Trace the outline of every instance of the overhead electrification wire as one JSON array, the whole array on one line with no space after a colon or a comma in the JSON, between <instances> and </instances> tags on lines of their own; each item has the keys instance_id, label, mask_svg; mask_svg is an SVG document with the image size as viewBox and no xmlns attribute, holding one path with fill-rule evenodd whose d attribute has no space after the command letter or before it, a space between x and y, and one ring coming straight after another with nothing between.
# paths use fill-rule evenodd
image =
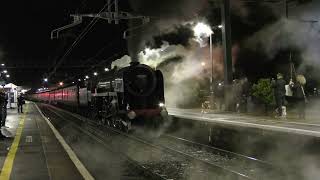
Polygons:
<instances>
[{"instance_id":1,"label":"overhead electrification wire","mask_svg":"<svg viewBox=\"0 0 320 180\"><path fill-rule=\"evenodd\" d=\"M99 19L100 18L96 17L92 19L92 20L85 28L76 39L70 47L66 52L61 58L59 61L54 67L53 71L49 74L48 78L52 78L51 77L61 65L65 59L79 43L93 27L98 21ZM116 2L114 1L113 1L109 3L106 3L103 7L99 12L100 13L104 11L107 7L111 6Z\"/></svg>"},{"instance_id":2,"label":"overhead electrification wire","mask_svg":"<svg viewBox=\"0 0 320 180\"><path fill-rule=\"evenodd\" d=\"M109 62L109 61L114 59L115 58L119 57L120 55L119 53L115 53L99 63L91 67L80 74L75 75L70 78L65 79L64 81L67 81L76 79L78 76L78 78L83 75L90 72L96 68L101 66L105 63Z\"/></svg>"}]
</instances>

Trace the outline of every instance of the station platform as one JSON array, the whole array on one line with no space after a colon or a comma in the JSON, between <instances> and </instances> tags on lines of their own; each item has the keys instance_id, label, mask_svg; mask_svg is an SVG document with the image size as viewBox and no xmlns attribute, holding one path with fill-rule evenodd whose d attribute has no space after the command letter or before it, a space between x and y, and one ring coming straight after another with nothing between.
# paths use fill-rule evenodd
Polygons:
<instances>
[{"instance_id":1,"label":"station platform","mask_svg":"<svg viewBox=\"0 0 320 180\"><path fill-rule=\"evenodd\" d=\"M88 179L93 179L87 177L82 164L72 151L49 121L46 119L35 104L27 102L24 106L24 113L18 114L16 109L8 109L8 114L7 116L6 127L1 128L2 134L8 137L0 140L0 180L26 180L67 179L71 180Z\"/></svg>"},{"instance_id":2,"label":"station platform","mask_svg":"<svg viewBox=\"0 0 320 180\"><path fill-rule=\"evenodd\" d=\"M304 120L290 118L286 119L275 119L270 117L260 116L256 116L238 113L225 113L221 112L209 111L205 113L201 112L201 109L188 109L168 108L169 115L180 118L184 119L188 119L198 121L202 121L221 125L234 126L240 127L261 129L266 130L279 132L290 133L320 138L320 119L317 115L310 119Z\"/></svg>"}]
</instances>

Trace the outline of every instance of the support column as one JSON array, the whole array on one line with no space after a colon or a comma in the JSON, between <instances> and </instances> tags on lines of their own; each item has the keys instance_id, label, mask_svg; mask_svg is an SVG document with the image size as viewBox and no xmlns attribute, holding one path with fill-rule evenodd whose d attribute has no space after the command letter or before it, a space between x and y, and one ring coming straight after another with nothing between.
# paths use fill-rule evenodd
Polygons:
<instances>
[{"instance_id":1,"label":"support column","mask_svg":"<svg viewBox=\"0 0 320 180\"><path fill-rule=\"evenodd\" d=\"M213 107L214 101L214 84L213 79L214 69L213 54L213 42L212 38L213 34L210 34L210 54L211 68L210 83L210 99L211 109L213 109L214 105Z\"/></svg>"},{"instance_id":2,"label":"support column","mask_svg":"<svg viewBox=\"0 0 320 180\"><path fill-rule=\"evenodd\" d=\"M288 0L285 0L285 9L286 17L288 20L289 16L289 11Z\"/></svg>"},{"instance_id":3,"label":"support column","mask_svg":"<svg viewBox=\"0 0 320 180\"><path fill-rule=\"evenodd\" d=\"M231 89L233 77L232 50L231 29L231 23L230 4L230 0L223 0L222 3L221 11L222 23L223 26L222 31L222 35L224 51L224 75L225 95L225 109L228 111L232 109L231 104L232 99L231 98L232 93Z\"/></svg>"}]
</instances>

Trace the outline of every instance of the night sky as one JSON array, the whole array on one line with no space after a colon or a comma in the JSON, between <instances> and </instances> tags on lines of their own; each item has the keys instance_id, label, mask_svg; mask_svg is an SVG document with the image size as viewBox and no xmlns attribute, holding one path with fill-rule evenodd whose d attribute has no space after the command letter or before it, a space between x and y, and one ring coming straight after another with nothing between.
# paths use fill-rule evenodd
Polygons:
<instances>
[{"instance_id":1,"label":"night sky","mask_svg":"<svg viewBox=\"0 0 320 180\"><path fill-rule=\"evenodd\" d=\"M19 85L40 85L43 74L49 71L58 59L62 56L85 27L92 20L89 18L84 20L83 24L63 32L61 38L57 40L51 40L50 37L51 30L69 24L72 20L69 15L75 13L91 13L98 12L106 2L101 0L93 2L85 0L79 1L70 1L58 0L49 2L40 0L18 1L13 1L5 1L1 3L0 10L0 61L6 64L8 70L11 76L11 81ZM123 55L126 54L126 42L122 38L122 33L126 26L126 22L119 25L110 25L103 20L99 20L98 22L66 59L52 81L58 81L73 74L77 74L88 68L75 68L71 69L67 67L82 66L88 67L88 64L93 64L97 61L101 61L101 59L106 59L116 53ZM127 10L128 3L120 3L122 9ZM92 57L96 57L89 60L87 60Z\"/></svg>"},{"instance_id":2,"label":"night sky","mask_svg":"<svg viewBox=\"0 0 320 180\"><path fill-rule=\"evenodd\" d=\"M68 1L58 0L49 2L40 0L19 1L14 0L10 1L4 1L0 7L0 61L6 64L8 70L11 76L11 81L16 84L31 87L40 86L46 73L50 72L55 64L63 55L80 33L89 23L92 19L88 18L80 25L63 32L58 40L50 40L50 34L53 29L69 24L72 20L68 15L76 13L91 13L98 12L104 5L107 1L101 0L93 2L88 0L76 1ZM99 20L98 22L64 61L61 67L50 79L51 83L56 83L62 80L72 77L76 79L85 75L85 71L101 61L106 61L96 70L100 70L113 60L122 56L128 53L127 42L122 38L123 31L127 29L127 25L126 20L118 25L110 25L104 20ZM241 41L254 32L262 28L265 24L274 22L277 18L267 9L263 7L256 8L251 4L249 8L258 10L252 11L248 20L244 20L238 17L235 13L232 18L233 37L233 41ZM120 0L120 8L125 11L140 10L139 14L145 12L153 15L154 11L151 10L147 11L148 7L134 7L131 9L128 1L124 0ZM162 38L172 39L171 42L186 43L186 39L180 36L175 37L169 34L156 38L160 43ZM206 15L211 24L219 24L218 20L219 12L211 10ZM169 7L171 1L164 1L167 3L149 3L150 7L157 6L165 12L165 7ZM289 13L296 14L301 14L299 8L295 8ZM244 64L242 69L249 71L251 65ZM180 12L171 7L168 12ZM253 54L254 58L264 56L260 54L255 55ZM159 6L164 4L167 5L160 8ZM175 4L183 3L183 0ZM284 9L280 8L281 14ZM191 33L186 33L189 37ZM187 16L181 12L181 15Z\"/></svg>"}]
</instances>

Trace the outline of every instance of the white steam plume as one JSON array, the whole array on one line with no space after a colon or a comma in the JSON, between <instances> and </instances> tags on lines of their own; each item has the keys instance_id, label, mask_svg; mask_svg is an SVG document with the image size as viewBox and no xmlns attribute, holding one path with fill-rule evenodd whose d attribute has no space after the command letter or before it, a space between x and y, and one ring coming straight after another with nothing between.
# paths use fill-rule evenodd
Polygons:
<instances>
[{"instance_id":1,"label":"white steam plume","mask_svg":"<svg viewBox=\"0 0 320 180\"><path fill-rule=\"evenodd\" d=\"M209 47L200 47L198 42L193 39L190 39L190 47L186 48L181 45L171 45L167 42L163 42L163 44L160 48L156 49L147 48L138 54L139 60L141 64L145 64L155 68L159 69L163 72L165 81L165 94L167 103L172 107L193 100L191 99L196 99L200 84L205 79L211 78L211 64L209 51ZM222 48L218 46L213 49L213 73L214 78L222 78L223 74L223 53ZM127 55L117 60L112 63L112 67L118 66L119 68L129 66L130 62L130 57Z\"/></svg>"},{"instance_id":2,"label":"white steam plume","mask_svg":"<svg viewBox=\"0 0 320 180\"><path fill-rule=\"evenodd\" d=\"M264 51L268 55L270 59L274 58L274 57L280 50L290 48L292 47L297 48L302 52L303 65L315 65L320 67L320 62L318 57L320 57L320 52L318 48L320 44L320 32L319 34L320 27L317 25L312 25L307 22L303 22L295 20L280 19L280 20L273 24L266 27L262 30L256 33L251 37L247 40L246 45L248 48L259 51Z\"/></svg>"}]
</instances>

